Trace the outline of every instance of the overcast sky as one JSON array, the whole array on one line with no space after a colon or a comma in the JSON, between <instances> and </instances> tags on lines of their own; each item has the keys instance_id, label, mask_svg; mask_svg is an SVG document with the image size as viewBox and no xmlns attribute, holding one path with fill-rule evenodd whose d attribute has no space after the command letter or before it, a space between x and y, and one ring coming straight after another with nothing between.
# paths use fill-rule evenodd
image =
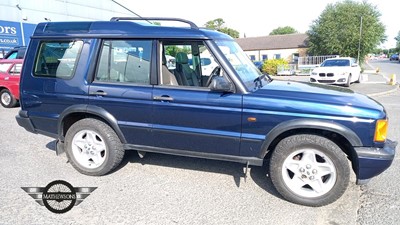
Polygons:
<instances>
[{"instance_id":1,"label":"overcast sky","mask_svg":"<svg viewBox=\"0 0 400 225\"><path fill-rule=\"evenodd\" d=\"M256 0L238 1L216 0L199 0L195 1L181 0L147 0L149 1L116 0L141 16L151 17L177 17L193 21L199 26L203 26L206 22L217 18L221 18L225 21L225 25L240 32L242 38L245 33L247 37L262 36L268 35L274 29L281 26L290 26L303 33L307 31L312 21L317 19L328 3L333 3L339 0L280 0L276 1ZM379 11L382 13L381 20L386 27L387 42L382 45L383 48L395 47L395 42L394 38L400 30L400 15L396 1L382 0L367 0L372 4L377 6Z\"/></svg>"}]
</instances>

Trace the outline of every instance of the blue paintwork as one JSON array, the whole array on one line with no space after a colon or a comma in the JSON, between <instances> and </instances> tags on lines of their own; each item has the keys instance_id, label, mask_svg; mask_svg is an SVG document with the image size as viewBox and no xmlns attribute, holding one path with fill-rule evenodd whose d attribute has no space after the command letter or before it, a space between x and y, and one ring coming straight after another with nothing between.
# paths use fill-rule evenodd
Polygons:
<instances>
[{"instance_id":1,"label":"blue paintwork","mask_svg":"<svg viewBox=\"0 0 400 225\"><path fill-rule=\"evenodd\" d=\"M96 62L102 38L134 38L161 39L170 38L208 40L233 40L229 36L210 30L153 26L130 22L69 22L65 23L40 23L37 27L28 48L21 78L21 108L29 117L17 118L21 124L33 124L34 132L45 133L51 135L62 135L57 128L59 118L71 105L96 106L109 113L102 118L107 121L107 115L118 126L127 144L148 146L158 148L249 157L263 157L263 144L271 130L284 122L299 119L317 120L337 123L356 134L364 147L382 147L384 143L374 143L373 139L376 120L386 118L385 110L379 103L365 96L346 89L330 86L283 81L273 81L265 84L262 88L247 92L226 93L212 92L206 88L178 88L155 85L133 85L112 83L92 82L96 69ZM68 80L42 77L33 77L34 59L41 39L49 40L59 38L74 38L85 41L76 69L75 76ZM361 166L362 171L356 171L364 179L375 175L389 166L386 162L379 161L377 166L373 168ZM359 159L363 166L375 162L375 158ZM108 94L104 96L93 96L88 93L103 91ZM171 97L170 101L153 100L156 96ZM230 63L220 52L215 52L217 58ZM156 81L158 74L152 70L151 78ZM255 118L257 122L248 122L249 117ZM162 62L152 62L153 66ZM162 57L151 57L156 60ZM356 158L354 163L359 163ZM236 76L233 72L230 76ZM84 109L81 113L87 113Z\"/></svg>"}]
</instances>

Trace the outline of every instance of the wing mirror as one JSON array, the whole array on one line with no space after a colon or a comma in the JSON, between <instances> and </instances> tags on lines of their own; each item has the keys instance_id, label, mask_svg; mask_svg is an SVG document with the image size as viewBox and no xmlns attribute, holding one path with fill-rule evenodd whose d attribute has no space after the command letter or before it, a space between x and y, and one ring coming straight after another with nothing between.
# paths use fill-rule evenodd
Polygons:
<instances>
[{"instance_id":1,"label":"wing mirror","mask_svg":"<svg viewBox=\"0 0 400 225\"><path fill-rule=\"evenodd\" d=\"M211 91L220 92L234 92L234 88L233 84L223 77L219 76L212 78L212 80L210 86Z\"/></svg>"}]
</instances>

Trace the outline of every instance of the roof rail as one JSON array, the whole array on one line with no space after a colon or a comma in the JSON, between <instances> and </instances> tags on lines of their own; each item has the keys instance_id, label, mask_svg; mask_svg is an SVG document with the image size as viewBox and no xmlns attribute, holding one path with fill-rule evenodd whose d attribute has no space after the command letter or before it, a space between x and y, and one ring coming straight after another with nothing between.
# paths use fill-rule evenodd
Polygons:
<instances>
[{"instance_id":1,"label":"roof rail","mask_svg":"<svg viewBox=\"0 0 400 225\"><path fill-rule=\"evenodd\" d=\"M184 23L189 24L192 29L199 29L197 25L194 23L188 20L177 18L173 18L155 17L114 17L109 20L111 21L130 20L143 20L150 21L148 20L157 21L175 21Z\"/></svg>"}]
</instances>

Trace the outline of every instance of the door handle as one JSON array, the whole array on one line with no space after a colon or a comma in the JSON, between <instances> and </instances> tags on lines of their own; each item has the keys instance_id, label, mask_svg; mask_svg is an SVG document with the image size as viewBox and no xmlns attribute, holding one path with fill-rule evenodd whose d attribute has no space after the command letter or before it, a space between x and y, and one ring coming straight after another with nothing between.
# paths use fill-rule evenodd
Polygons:
<instances>
[{"instance_id":1,"label":"door handle","mask_svg":"<svg viewBox=\"0 0 400 225\"><path fill-rule=\"evenodd\" d=\"M154 96L153 99L159 101L173 101L173 98L169 96L163 96L165 95L161 96Z\"/></svg>"},{"instance_id":2,"label":"door handle","mask_svg":"<svg viewBox=\"0 0 400 225\"><path fill-rule=\"evenodd\" d=\"M89 92L89 95L102 96L106 96L107 94L107 93L101 90L93 92Z\"/></svg>"}]
</instances>

